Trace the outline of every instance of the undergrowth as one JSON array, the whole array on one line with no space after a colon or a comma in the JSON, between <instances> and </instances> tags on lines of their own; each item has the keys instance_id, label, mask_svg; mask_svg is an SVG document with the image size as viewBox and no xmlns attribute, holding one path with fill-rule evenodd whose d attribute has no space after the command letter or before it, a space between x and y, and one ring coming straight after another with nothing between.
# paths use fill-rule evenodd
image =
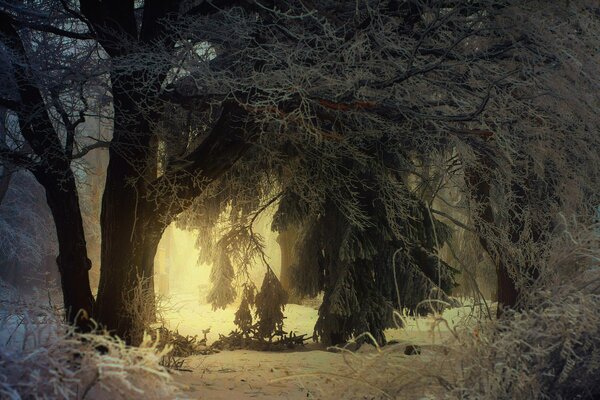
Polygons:
<instances>
[{"instance_id":1,"label":"undergrowth","mask_svg":"<svg viewBox=\"0 0 600 400\"><path fill-rule=\"evenodd\" d=\"M162 357L170 351L170 346L158 351L156 342L145 335L139 347L132 347L117 339L101 333L85 334L75 333L73 329L63 323L60 311L57 307L45 306L23 300L10 288L3 284L1 289L0 338L0 398L12 399L131 399L135 398L154 399L176 398L178 391L167 369L159 365Z\"/></svg>"},{"instance_id":2,"label":"undergrowth","mask_svg":"<svg viewBox=\"0 0 600 400\"><path fill-rule=\"evenodd\" d=\"M523 311L507 311L501 319L488 319L474 318L453 323L440 315L433 315L429 328L432 335L436 332L445 331L445 336L436 335L436 340L419 346L417 352L407 351L412 345L408 340L362 353L341 348L347 367L344 371L305 376L306 386L318 390L315 398L329 398L334 394L339 397L353 399L536 399L600 399L600 283L600 240L596 228L586 229L578 228L561 235L550 244L539 260L540 277L532 284L523 300Z\"/></svg>"}]
</instances>

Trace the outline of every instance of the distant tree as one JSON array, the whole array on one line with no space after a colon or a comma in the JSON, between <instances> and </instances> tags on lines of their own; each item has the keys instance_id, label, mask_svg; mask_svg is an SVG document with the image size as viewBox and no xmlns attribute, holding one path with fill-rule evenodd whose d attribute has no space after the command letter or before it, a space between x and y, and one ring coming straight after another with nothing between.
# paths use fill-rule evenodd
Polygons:
<instances>
[{"instance_id":1,"label":"distant tree","mask_svg":"<svg viewBox=\"0 0 600 400\"><path fill-rule=\"evenodd\" d=\"M277 242L279 246L281 256L280 259L280 271L279 278L282 286L289 296L288 301L291 303L298 303L301 299L294 290L292 278L292 267L295 263L296 259L295 250L294 250L299 238L299 227L293 226L289 226L285 229L281 229L277 237Z\"/></svg>"}]
</instances>

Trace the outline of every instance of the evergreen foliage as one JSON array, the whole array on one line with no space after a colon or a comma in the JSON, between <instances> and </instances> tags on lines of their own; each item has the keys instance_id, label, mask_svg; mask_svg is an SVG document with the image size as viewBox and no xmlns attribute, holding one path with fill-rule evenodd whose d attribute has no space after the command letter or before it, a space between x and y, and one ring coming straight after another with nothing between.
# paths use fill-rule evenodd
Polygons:
<instances>
[{"instance_id":1,"label":"evergreen foliage","mask_svg":"<svg viewBox=\"0 0 600 400\"><path fill-rule=\"evenodd\" d=\"M254 306L255 300L255 290L254 285L246 284L243 291L242 298L240 305L238 309L235 314L234 324L238 326L244 337L248 338L250 334L253 327L253 320L250 308Z\"/></svg>"},{"instance_id":2,"label":"evergreen foliage","mask_svg":"<svg viewBox=\"0 0 600 400\"><path fill-rule=\"evenodd\" d=\"M258 328L257 333L259 337L271 339L274 333L282 331L284 317L283 313L288 296L272 269L268 268L263 280L260 291L256 296L255 300L256 312L256 316L258 319Z\"/></svg>"},{"instance_id":3,"label":"evergreen foliage","mask_svg":"<svg viewBox=\"0 0 600 400\"><path fill-rule=\"evenodd\" d=\"M206 300L212 304L213 311L219 308L224 308L229 304L235 300L236 294L233 282L235 277L235 273L233 267L229 258L221 248L217 256L215 258L217 262L213 264L213 267L211 271L210 279L212 286Z\"/></svg>"},{"instance_id":4,"label":"evergreen foliage","mask_svg":"<svg viewBox=\"0 0 600 400\"><path fill-rule=\"evenodd\" d=\"M295 266L293 283L300 294L314 297L320 291L324 292L324 299L319 311L319 318L315 327L315 333L325 344L340 344L353 336L369 331L380 345L385 343L384 329L393 325L392 312L394 308L406 308L413 312L426 312L429 308L417 308L422 301L431 297L446 299L447 295L454 285L455 270L437 257L437 252L451 235L449 228L431 216L424 203L407 192L403 195L411 197L410 208L404 218L390 219L383 207L378 207L374 192L365 185L360 190L362 200L360 205L372 219L371 225L365 229L358 227L331 201L327 202L324 212L309 216L296 250L301 256ZM402 229L399 237L393 232L394 227L389 221ZM294 214L282 208L277 217ZM282 202L281 208L290 204Z\"/></svg>"},{"instance_id":5,"label":"evergreen foliage","mask_svg":"<svg viewBox=\"0 0 600 400\"><path fill-rule=\"evenodd\" d=\"M251 231L252 222L276 196L280 201L272 226L278 232L293 224L303 232L297 245L298 261L292 282L299 293L308 296L325 295L315 333L326 343L337 343L368 330L383 344L383 329L391 324L392 308L405 308L415 313L428 311L418 306L429 297L443 300L454 284L455 271L437 256L452 232L432 216L430 208L440 186L422 171L439 160L444 177L453 175L463 198L479 195L485 199L460 209L472 218L466 229L509 253L520 242L535 246L535 235L527 235L528 226L550 222L558 208L541 193L542 205L533 194L534 183L556 175L557 193L576 192L560 209L571 210L597 202L598 173L589 169L598 152L588 152L591 128L578 122L588 119L588 107L557 100L570 97L571 73L559 75L555 55L563 52L564 41L544 38L530 29L538 20L521 15L518 25L512 20L519 2L483 2L430 3L400 10L377 3L324 2L316 18L297 2L286 3L288 14L276 12L264 20L242 12L204 20L194 29L229 50L218 56L228 65L226 86L222 75L214 75L213 64L200 65L195 76L202 76L201 92L225 93L224 98L238 98L249 115L241 118L253 144L226 173L211 181L186 214L191 227L202 227L209 249L227 237L226 254L239 277L262 250L262 242ZM414 190L415 181L427 181L427 197ZM237 35L223 35L234 21L238 24ZM256 60L256 67L245 64L246 59ZM514 188L523 189L527 197L515 192ZM253 32L260 32L260 47ZM282 32L270 29L280 23ZM454 162L443 156L450 153ZM486 187L489 193L477 193Z\"/></svg>"},{"instance_id":6,"label":"evergreen foliage","mask_svg":"<svg viewBox=\"0 0 600 400\"><path fill-rule=\"evenodd\" d=\"M302 182L325 182L328 176L346 176L346 180L353 183L350 187L338 187L332 178L330 185L313 192L314 187L300 186L280 175L273 181L257 178L260 168L249 171L255 190L237 193L235 204L221 194L234 191L233 181L225 179L215 184L214 196L205 200L204 210L211 210L206 204L215 204L215 210L223 210L208 219L213 223L202 237L210 236L221 226L228 227L217 242L210 238L202 242L203 252L226 249L225 254L217 252L221 258L210 257L214 270L234 267L241 278L263 250L262 238L251 230L253 219L265 208L256 204L267 204L278 198L277 208L272 223L272 230L281 231L291 226L300 227L301 235L296 247L298 262L292 269L292 289L301 296L313 297L323 292L324 297L314 335L327 344L339 344L363 332L370 332L380 344L385 343L384 329L393 326L392 310L405 308L412 312L427 313L430 305L418 307L427 298L444 299L455 284L454 277L456 271L437 257L437 252L451 236L450 229L432 216L425 201L409 188L404 176L397 171L415 163L395 146L384 149L374 145L366 137L362 156L372 162L366 163L341 157L328 161L327 168L309 154L296 162L293 175ZM254 305L262 337L268 337L282 320L286 294L273 271L268 271ZM241 329L247 325L251 304L243 298L238 314ZM212 293L228 292L216 286L229 282L222 279L213 281ZM279 195L267 195L280 187ZM270 301L262 301L267 295Z\"/></svg>"}]
</instances>

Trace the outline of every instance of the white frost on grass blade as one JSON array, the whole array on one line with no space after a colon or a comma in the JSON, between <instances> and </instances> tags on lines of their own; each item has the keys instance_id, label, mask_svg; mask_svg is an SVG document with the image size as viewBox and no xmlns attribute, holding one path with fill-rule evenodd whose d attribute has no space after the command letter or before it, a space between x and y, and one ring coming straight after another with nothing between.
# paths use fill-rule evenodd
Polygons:
<instances>
[{"instance_id":1,"label":"white frost on grass blade","mask_svg":"<svg viewBox=\"0 0 600 400\"><path fill-rule=\"evenodd\" d=\"M0 398L17 399L127 399L137 398L152 399L169 399L178 397L178 389L174 384L168 371L158 364L168 348L158 352L153 341L146 337L140 347L128 347L121 341L102 334L78 334L64 324L57 310L21 301L8 293L15 294L3 284L2 291L0 323Z\"/></svg>"},{"instance_id":2,"label":"white frost on grass blade","mask_svg":"<svg viewBox=\"0 0 600 400\"><path fill-rule=\"evenodd\" d=\"M440 340L418 343L420 354L405 354L406 346L416 344L412 339L365 354L343 352L347 367L332 374L322 372L302 376L305 387L322 388L318 398L379 399L592 399L600 397L600 286L600 239L596 227L575 227L550 241L545 251L537 255L539 276L532 285L524 301L525 311L507 311L502 319L489 321L472 319L453 324L451 310L434 318L430 328L443 324L450 333Z\"/></svg>"}]
</instances>

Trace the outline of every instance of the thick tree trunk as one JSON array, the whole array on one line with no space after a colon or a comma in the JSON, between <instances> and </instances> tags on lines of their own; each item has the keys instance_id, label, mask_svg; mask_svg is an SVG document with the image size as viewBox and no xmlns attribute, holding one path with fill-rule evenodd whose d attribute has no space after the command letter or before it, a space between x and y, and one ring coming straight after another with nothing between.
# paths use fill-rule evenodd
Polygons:
<instances>
[{"instance_id":1,"label":"thick tree trunk","mask_svg":"<svg viewBox=\"0 0 600 400\"><path fill-rule=\"evenodd\" d=\"M97 317L101 323L113 333L132 344L138 344L141 339L139 330L135 324L149 322L148 318L153 319L154 305L153 307L154 291L153 279L154 271L154 256L165 226L154 213L146 199L137 194L144 191L138 183L132 187L127 184L127 178L134 178L135 171L123 174L127 167L123 165L126 161L120 157L111 154L102 206L101 221L102 233L101 272L97 303ZM135 290L141 287L144 298L133 298ZM139 310L141 306L145 306L144 311Z\"/></svg>"},{"instance_id":2,"label":"thick tree trunk","mask_svg":"<svg viewBox=\"0 0 600 400\"><path fill-rule=\"evenodd\" d=\"M151 146L151 132L138 107L142 100L136 99L135 82L137 77L119 75L113 86L115 118L113 138L109 151L110 156L102 202L101 221L101 273L97 301L96 315L100 323L108 330L132 344L139 344L144 325L154 320L154 287L153 282L155 253L166 224L161 221L159 213L154 210L154 203L147 198L148 191L147 182L156 178L156 146Z\"/></svg>"},{"instance_id":3,"label":"thick tree trunk","mask_svg":"<svg viewBox=\"0 0 600 400\"><path fill-rule=\"evenodd\" d=\"M98 295L97 315L100 322L118 336L135 345L140 343L143 330L149 322L153 322L155 317L154 292L154 256L164 228L155 217L138 214L135 223L140 226L132 227L133 234L119 226L119 219L113 219L111 223L107 223L107 214L117 215L126 218L132 216L135 212L121 210L117 213L104 212L102 256L102 270ZM116 208L114 204L105 208Z\"/></svg>"}]
</instances>

